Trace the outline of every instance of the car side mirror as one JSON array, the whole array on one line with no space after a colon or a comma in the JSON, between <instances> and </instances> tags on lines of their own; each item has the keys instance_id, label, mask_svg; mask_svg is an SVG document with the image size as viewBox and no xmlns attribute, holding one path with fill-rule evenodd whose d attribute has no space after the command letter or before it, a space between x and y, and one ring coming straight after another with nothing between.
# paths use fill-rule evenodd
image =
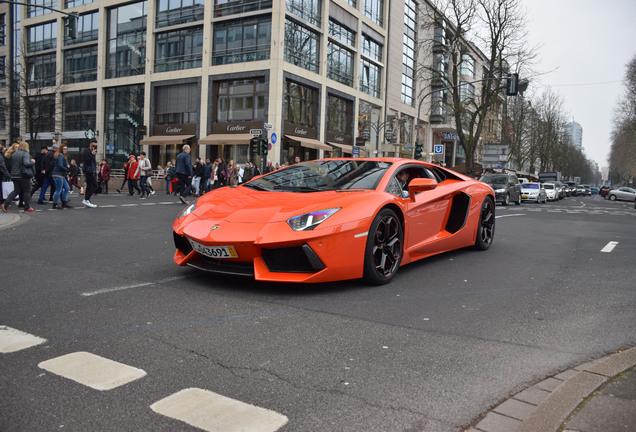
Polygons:
<instances>
[{"instance_id":1,"label":"car side mirror","mask_svg":"<svg viewBox=\"0 0 636 432\"><path fill-rule=\"evenodd\" d=\"M414 201L415 199L415 193L432 190L438 186L438 183L436 179L428 178L413 178L409 183L409 195L411 200Z\"/></svg>"}]
</instances>

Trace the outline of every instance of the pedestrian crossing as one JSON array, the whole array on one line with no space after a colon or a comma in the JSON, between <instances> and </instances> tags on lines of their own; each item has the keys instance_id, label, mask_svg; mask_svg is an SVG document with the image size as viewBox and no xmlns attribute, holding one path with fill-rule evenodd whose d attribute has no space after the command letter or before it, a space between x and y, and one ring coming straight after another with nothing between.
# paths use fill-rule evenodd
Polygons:
<instances>
[{"instance_id":1,"label":"pedestrian crossing","mask_svg":"<svg viewBox=\"0 0 636 432\"><path fill-rule=\"evenodd\" d=\"M288 418L280 413L230 398L206 389L194 388L186 388L166 397L150 405L150 409L157 414L174 419L208 432L238 432L242 431L259 432L275 432L288 423ZM128 365L87 352L75 352L40 362L38 367L50 373L73 381L99 391L107 391L127 385L131 385L148 374L142 369ZM11 353L30 348L45 343L46 339L6 326L0 325L0 353Z\"/></svg>"}]
</instances>

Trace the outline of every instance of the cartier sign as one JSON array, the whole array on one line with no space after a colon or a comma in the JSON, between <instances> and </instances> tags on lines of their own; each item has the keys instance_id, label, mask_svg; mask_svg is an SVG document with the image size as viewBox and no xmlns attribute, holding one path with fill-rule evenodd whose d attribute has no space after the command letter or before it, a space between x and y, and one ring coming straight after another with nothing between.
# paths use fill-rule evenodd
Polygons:
<instances>
[{"instance_id":1,"label":"cartier sign","mask_svg":"<svg viewBox=\"0 0 636 432\"><path fill-rule=\"evenodd\" d=\"M245 125L243 124L230 124L232 123L228 124L226 130L228 131L226 132L234 133L243 132L247 129Z\"/></svg>"},{"instance_id":2,"label":"cartier sign","mask_svg":"<svg viewBox=\"0 0 636 432\"><path fill-rule=\"evenodd\" d=\"M155 125L153 128L153 135L160 135L196 135L196 123L190 124L183 124L161 125Z\"/></svg>"}]
</instances>

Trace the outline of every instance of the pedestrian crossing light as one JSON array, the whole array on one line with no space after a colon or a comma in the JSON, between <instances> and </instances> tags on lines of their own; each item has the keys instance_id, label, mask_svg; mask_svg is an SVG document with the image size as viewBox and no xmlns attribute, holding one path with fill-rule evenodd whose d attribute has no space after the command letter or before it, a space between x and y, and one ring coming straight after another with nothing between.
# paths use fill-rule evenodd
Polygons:
<instances>
[{"instance_id":1,"label":"pedestrian crossing light","mask_svg":"<svg viewBox=\"0 0 636 432\"><path fill-rule=\"evenodd\" d=\"M418 141L415 144L414 158L417 159L421 158L422 157L423 147L423 143Z\"/></svg>"},{"instance_id":2,"label":"pedestrian crossing light","mask_svg":"<svg viewBox=\"0 0 636 432\"><path fill-rule=\"evenodd\" d=\"M260 154L261 147L260 144L260 138L258 137L253 137L250 141L250 146L252 153L256 154Z\"/></svg>"},{"instance_id":3,"label":"pedestrian crossing light","mask_svg":"<svg viewBox=\"0 0 636 432\"><path fill-rule=\"evenodd\" d=\"M512 74L508 74L507 76L506 85L506 95L509 96L515 96L518 94L519 88L519 76L516 72Z\"/></svg>"},{"instance_id":4,"label":"pedestrian crossing light","mask_svg":"<svg viewBox=\"0 0 636 432\"><path fill-rule=\"evenodd\" d=\"M261 140L261 148L262 154L266 156L268 153L268 139L266 138L262 139Z\"/></svg>"},{"instance_id":5,"label":"pedestrian crossing light","mask_svg":"<svg viewBox=\"0 0 636 432\"><path fill-rule=\"evenodd\" d=\"M78 35L77 28L78 15L70 15L65 18L65 22L66 32L67 36L72 39L76 39Z\"/></svg>"}]
</instances>

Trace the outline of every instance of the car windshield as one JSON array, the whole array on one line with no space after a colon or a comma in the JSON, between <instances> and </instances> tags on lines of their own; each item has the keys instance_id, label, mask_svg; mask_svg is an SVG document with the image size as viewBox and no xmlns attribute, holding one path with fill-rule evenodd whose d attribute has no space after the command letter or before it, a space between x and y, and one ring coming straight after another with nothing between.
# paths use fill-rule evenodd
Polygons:
<instances>
[{"instance_id":1,"label":"car windshield","mask_svg":"<svg viewBox=\"0 0 636 432\"><path fill-rule=\"evenodd\" d=\"M276 191L307 192L314 192L332 190L361 189L371 190L376 188L380 180L392 164L387 162L359 160L316 160L300 163L275 171L245 183L245 186L259 190Z\"/></svg>"},{"instance_id":2,"label":"car windshield","mask_svg":"<svg viewBox=\"0 0 636 432\"><path fill-rule=\"evenodd\" d=\"M522 187L524 189L533 189L537 190L540 189L539 185L537 184L533 184L525 183L527 184L523 184Z\"/></svg>"},{"instance_id":3,"label":"car windshield","mask_svg":"<svg viewBox=\"0 0 636 432\"><path fill-rule=\"evenodd\" d=\"M544 184L544 189L554 189L554 185L552 184Z\"/></svg>"},{"instance_id":4,"label":"car windshield","mask_svg":"<svg viewBox=\"0 0 636 432\"><path fill-rule=\"evenodd\" d=\"M480 178L480 181L491 184L506 184L509 178L505 175L485 175Z\"/></svg>"}]
</instances>

